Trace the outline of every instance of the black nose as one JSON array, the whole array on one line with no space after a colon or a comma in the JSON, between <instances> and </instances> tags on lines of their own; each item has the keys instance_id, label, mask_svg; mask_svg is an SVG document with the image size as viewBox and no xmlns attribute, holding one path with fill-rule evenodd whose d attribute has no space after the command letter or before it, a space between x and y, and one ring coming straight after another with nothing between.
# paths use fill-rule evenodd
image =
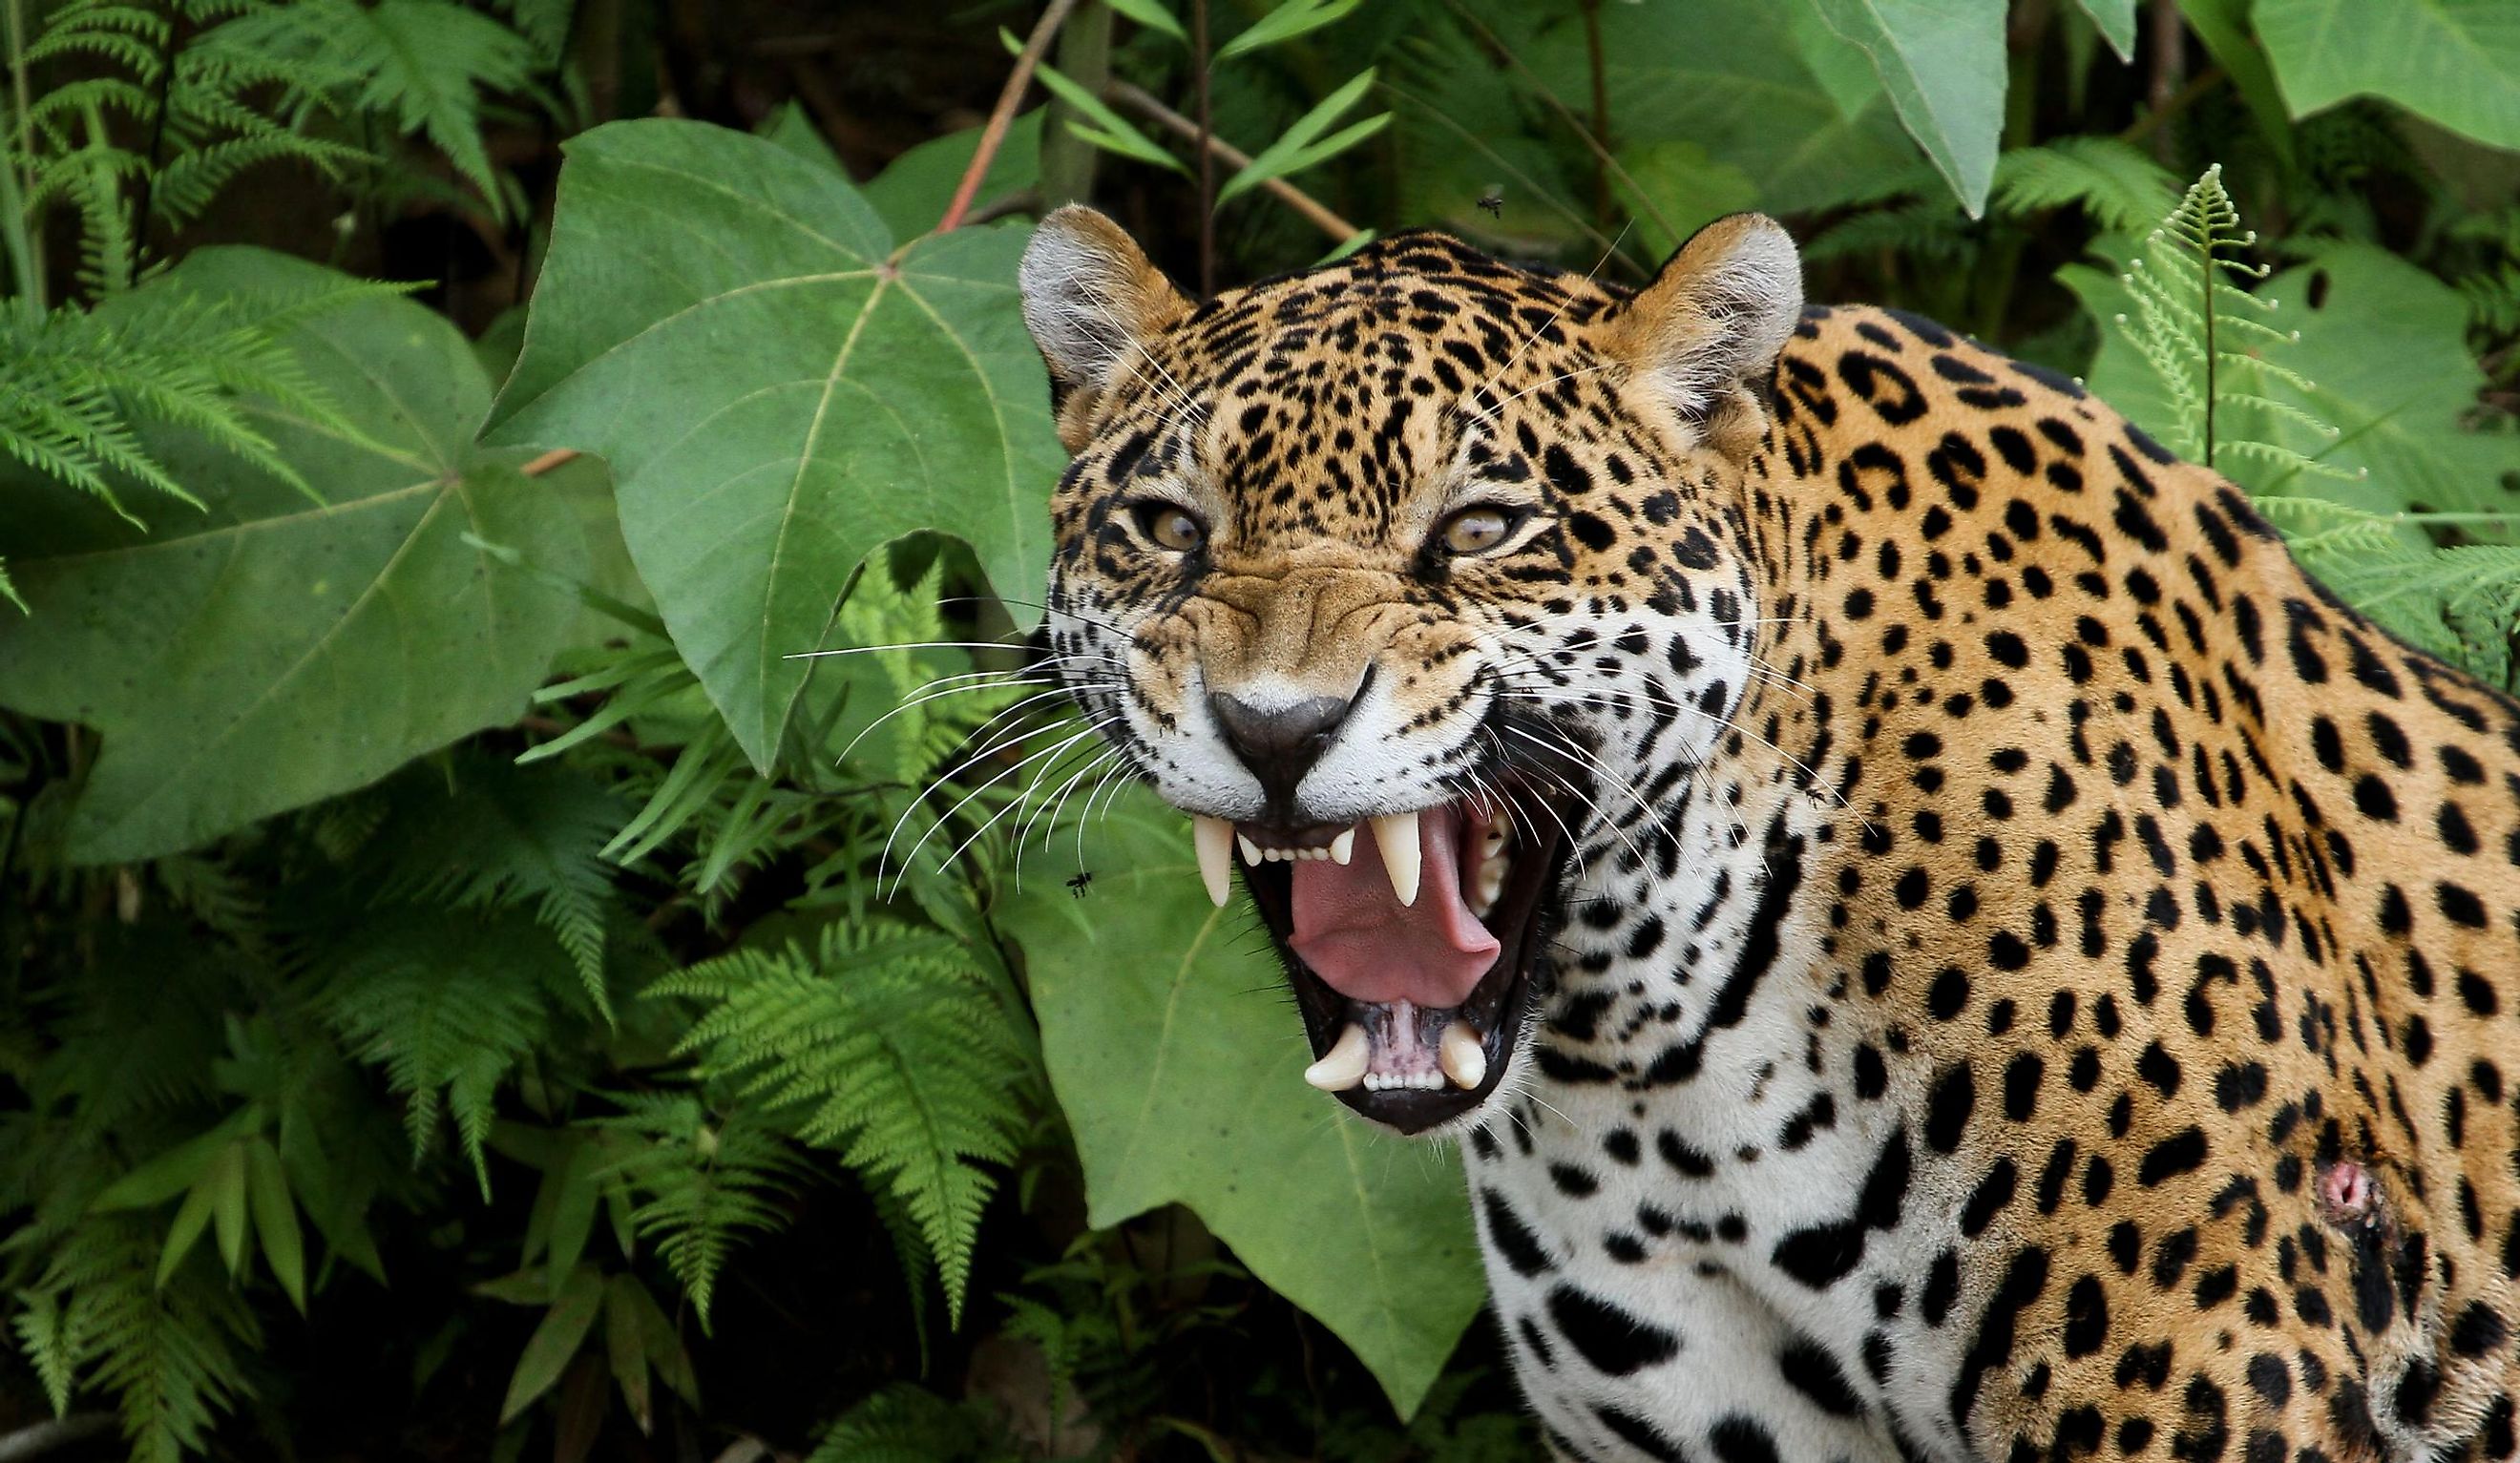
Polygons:
<instances>
[{"instance_id":1,"label":"black nose","mask_svg":"<svg viewBox=\"0 0 2520 1463\"><path fill-rule=\"evenodd\" d=\"M1262 785L1273 820L1292 822L1292 800L1298 785L1335 736L1353 705L1353 698L1316 696L1277 710L1260 710L1228 694L1211 695L1209 704L1228 743Z\"/></svg>"}]
</instances>

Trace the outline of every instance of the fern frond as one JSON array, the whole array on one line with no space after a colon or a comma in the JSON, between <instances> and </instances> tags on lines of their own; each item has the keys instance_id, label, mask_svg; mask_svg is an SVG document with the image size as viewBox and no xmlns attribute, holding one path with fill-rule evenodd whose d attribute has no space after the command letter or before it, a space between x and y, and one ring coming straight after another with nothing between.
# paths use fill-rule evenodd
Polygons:
<instances>
[{"instance_id":1,"label":"fern frond","mask_svg":"<svg viewBox=\"0 0 2520 1463\"><path fill-rule=\"evenodd\" d=\"M2018 215L2076 205L2104 230L2132 231L2151 227L2178 206L2181 198L2175 179L2146 154L2128 143L2108 136L2068 136L2040 147L2014 149L1998 159L1992 200L1998 211Z\"/></svg>"},{"instance_id":2,"label":"fern frond","mask_svg":"<svg viewBox=\"0 0 2520 1463\"><path fill-rule=\"evenodd\" d=\"M348 1041L356 1057L383 1068L389 1087L407 1098L406 1124L417 1160L432 1147L441 1111L448 1116L484 1195L489 1190L484 1152L497 1088L514 1067L545 1039L550 1022L542 982L560 953L513 916L409 909L360 923L357 945L331 964L320 1005L325 1019Z\"/></svg>"},{"instance_id":3,"label":"fern frond","mask_svg":"<svg viewBox=\"0 0 2520 1463\"><path fill-rule=\"evenodd\" d=\"M1012 1162L1022 1127L1024 1057L1002 1012L957 941L886 925L836 923L824 927L814 949L742 950L667 977L651 987L651 995L696 997L708 1006L677 1049L703 1054L703 1070L741 1084L740 1092L789 1109L796 1136L837 1150L845 1164L899 1196L932 1253L957 1325L969 1267L972 1237L996 1176L981 1166Z\"/></svg>"},{"instance_id":4,"label":"fern frond","mask_svg":"<svg viewBox=\"0 0 2520 1463\"><path fill-rule=\"evenodd\" d=\"M611 867L601 852L626 815L605 783L567 768L522 769L502 762L467 758L460 765L454 796L446 796L434 782L414 779L417 796L397 809L391 839L392 865L379 893L386 900L444 903L466 909L526 908L566 953L588 996L608 1022L612 1015L605 973L605 933L613 894Z\"/></svg>"},{"instance_id":5,"label":"fern frond","mask_svg":"<svg viewBox=\"0 0 2520 1463\"><path fill-rule=\"evenodd\" d=\"M1974 244L1966 223L1945 200L1922 200L1864 210L1823 231L1805 247L1805 257L1816 261L1860 254L1893 254L1912 261L1948 262L1964 257Z\"/></svg>"},{"instance_id":6,"label":"fern frond","mask_svg":"<svg viewBox=\"0 0 2520 1463\"><path fill-rule=\"evenodd\" d=\"M655 1092L627 1097L625 1115L598 1121L600 1126L642 1138L641 1145L605 1171L629 1182L640 1197L631 1219L638 1232L652 1241L692 1303L706 1333L716 1276L743 1234L774 1232L788 1221L783 1202L790 1196L806 1171L785 1139L754 1117L739 1110L715 1118L696 1096Z\"/></svg>"},{"instance_id":7,"label":"fern frond","mask_svg":"<svg viewBox=\"0 0 2520 1463\"><path fill-rule=\"evenodd\" d=\"M338 90L350 105L390 118L404 133L425 134L498 211L500 194L480 133L484 96L530 90L537 61L534 46L504 23L449 0L384 0L370 6L351 0L298 0L240 16L215 30L216 54L241 66L249 56L274 60L346 83Z\"/></svg>"},{"instance_id":8,"label":"fern frond","mask_svg":"<svg viewBox=\"0 0 2520 1463\"><path fill-rule=\"evenodd\" d=\"M899 1383L863 1400L835 1421L805 1463L980 1463L1008 1456L1003 1447L993 1446L989 1431L971 1409L914 1386Z\"/></svg>"},{"instance_id":9,"label":"fern frond","mask_svg":"<svg viewBox=\"0 0 2520 1463\"><path fill-rule=\"evenodd\" d=\"M0 450L48 477L98 496L130 518L113 488L118 478L199 508L200 501L165 471L138 429L143 422L187 426L210 444L303 491L312 492L251 418L242 396L258 396L282 411L358 440L361 436L279 333L289 324L391 288L350 284L273 301L197 296L171 279L155 288L150 308L92 313L68 305L32 318L14 311L0 317L0 357L12 364L0 377Z\"/></svg>"},{"instance_id":10,"label":"fern frond","mask_svg":"<svg viewBox=\"0 0 2520 1463\"><path fill-rule=\"evenodd\" d=\"M2298 408L2283 405L2246 387L2271 378L2306 391L2310 383L2266 353L2297 338L2266 322L2276 306L2243 288L2265 278L2270 270L2241 256L2258 239L2243 228L2216 163L2197 179L2146 239L2144 246L2121 278L2131 296L2132 312L2118 317L2118 326L2163 388L2171 416L2157 424L2172 449L2210 467L2233 452L2286 470L2337 477L2341 471L2278 444L2257 441L2241 447L2218 426L2218 414L2235 406L2268 409L2332 437L2337 429Z\"/></svg>"},{"instance_id":11,"label":"fern frond","mask_svg":"<svg viewBox=\"0 0 2520 1463\"><path fill-rule=\"evenodd\" d=\"M181 1272L163 1289L156 1283L159 1237L136 1217L98 1216L59 1242L31 1290L37 1299L17 1316L18 1339L60 1408L81 1382L115 1395L134 1460L174 1463L202 1447L218 1413L229 1409L247 1389L239 1352L257 1348L260 1337L251 1312L223 1281L202 1282L195 1272Z\"/></svg>"}]
</instances>

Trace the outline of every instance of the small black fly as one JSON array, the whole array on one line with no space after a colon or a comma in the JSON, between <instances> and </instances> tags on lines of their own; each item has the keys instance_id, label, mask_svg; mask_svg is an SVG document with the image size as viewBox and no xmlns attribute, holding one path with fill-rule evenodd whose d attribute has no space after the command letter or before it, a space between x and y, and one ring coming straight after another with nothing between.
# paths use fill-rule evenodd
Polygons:
<instances>
[{"instance_id":1,"label":"small black fly","mask_svg":"<svg viewBox=\"0 0 2520 1463\"><path fill-rule=\"evenodd\" d=\"M1501 186L1492 186L1475 200L1476 206L1501 222L1504 202L1504 194Z\"/></svg>"},{"instance_id":2,"label":"small black fly","mask_svg":"<svg viewBox=\"0 0 2520 1463\"><path fill-rule=\"evenodd\" d=\"M1073 898L1082 899L1086 896L1095 876L1091 870L1083 870L1065 881L1065 885L1069 890Z\"/></svg>"}]
</instances>

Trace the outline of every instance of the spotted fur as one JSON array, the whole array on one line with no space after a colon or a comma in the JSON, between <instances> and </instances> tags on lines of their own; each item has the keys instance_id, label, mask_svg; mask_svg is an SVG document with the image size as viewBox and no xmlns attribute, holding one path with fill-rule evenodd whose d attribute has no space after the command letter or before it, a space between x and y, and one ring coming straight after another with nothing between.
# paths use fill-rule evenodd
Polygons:
<instances>
[{"instance_id":1,"label":"spotted fur","mask_svg":"<svg viewBox=\"0 0 2520 1463\"><path fill-rule=\"evenodd\" d=\"M1052 629L1084 707L1162 795L1187 810L1243 819L1260 798L1200 708L1219 687L1267 699L1364 689L1359 710L1302 786L1309 816L1333 821L1433 802L1478 784L1514 727L1563 741L1574 850L1510 1079L1457 1125L1499 1318L1524 1390L1559 1454L1584 1459L2458 1459L2514 1457L2520 1203L2520 707L2380 633L2307 578L2231 484L2168 453L2077 385L1912 316L1865 307L1801 313L1765 219L1715 225L1640 295L1415 233L1193 308L1105 220L1071 209L1046 224L1025 280L1075 459L1057 495ZM1426 545L1447 510L1479 500L1529 507L1504 553L1448 558ZM1192 560L1153 551L1130 516L1148 498L1186 505L1213 528Z\"/></svg>"}]
</instances>

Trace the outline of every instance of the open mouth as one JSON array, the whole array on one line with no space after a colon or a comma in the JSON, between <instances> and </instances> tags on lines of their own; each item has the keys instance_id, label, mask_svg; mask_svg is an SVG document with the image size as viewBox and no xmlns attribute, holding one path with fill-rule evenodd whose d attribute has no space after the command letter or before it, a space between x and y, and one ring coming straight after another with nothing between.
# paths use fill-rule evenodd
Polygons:
<instances>
[{"instance_id":1,"label":"open mouth","mask_svg":"<svg viewBox=\"0 0 2520 1463\"><path fill-rule=\"evenodd\" d=\"M1532 975L1547 932L1543 927L1568 848L1558 819L1518 782L1429 808L1356 822L1290 827L1193 819L1202 875L1221 904L1237 853L1257 908L1282 955L1316 1059L1304 1079L1372 1120L1415 1133L1472 1110L1500 1084L1532 1002Z\"/></svg>"}]
</instances>

